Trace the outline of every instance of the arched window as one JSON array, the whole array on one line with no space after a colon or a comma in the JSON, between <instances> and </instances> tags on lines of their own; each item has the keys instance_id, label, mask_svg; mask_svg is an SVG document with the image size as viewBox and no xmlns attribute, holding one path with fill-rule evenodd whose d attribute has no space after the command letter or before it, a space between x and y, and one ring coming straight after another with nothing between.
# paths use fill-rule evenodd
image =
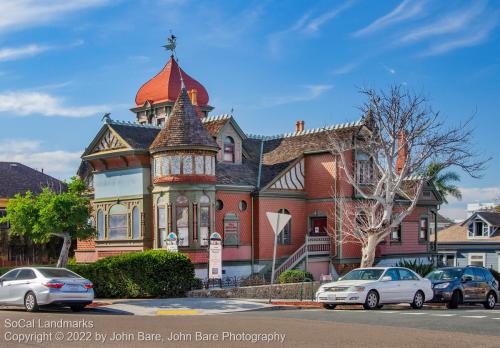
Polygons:
<instances>
[{"instance_id":1,"label":"arched window","mask_svg":"<svg viewBox=\"0 0 500 348\"><path fill-rule=\"evenodd\" d=\"M224 162L229 162L234 163L235 159L235 147L234 140L231 136L226 136L224 140L224 149L223 147L224 152L223 159Z\"/></svg>"},{"instance_id":2,"label":"arched window","mask_svg":"<svg viewBox=\"0 0 500 348\"><path fill-rule=\"evenodd\" d=\"M200 210L200 245L204 246L208 245L208 239L210 235L210 199L208 196L204 195L199 198Z\"/></svg>"},{"instance_id":3,"label":"arched window","mask_svg":"<svg viewBox=\"0 0 500 348\"><path fill-rule=\"evenodd\" d=\"M165 202L164 197L160 196L157 201L157 222L158 230L159 246L163 248L164 247L166 247L167 230L166 229L166 215Z\"/></svg>"},{"instance_id":4,"label":"arched window","mask_svg":"<svg viewBox=\"0 0 500 348\"><path fill-rule=\"evenodd\" d=\"M187 197L183 196L178 196L176 200L176 223L177 235L179 242L179 246L189 246L189 216L188 201Z\"/></svg>"},{"instance_id":5,"label":"arched window","mask_svg":"<svg viewBox=\"0 0 500 348\"><path fill-rule=\"evenodd\" d=\"M128 223L127 210L125 206L120 204L116 204L111 207L109 214L109 228L108 239L124 239L128 238Z\"/></svg>"},{"instance_id":6,"label":"arched window","mask_svg":"<svg viewBox=\"0 0 500 348\"><path fill-rule=\"evenodd\" d=\"M132 238L135 239L139 239L140 237L140 214L139 209L137 206L133 208L132 213Z\"/></svg>"},{"instance_id":7,"label":"arched window","mask_svg":"<svg viewBox=\"0 0 500 348\"><path fill-rule=\"evenodd\" d=\"M240 231L239 216L234 213L228 213L224 215L224 246L238 246L240 241L239 239L240 235Z\"/></svg>"},{"instance_id":8,"label":"arched window","mask_svg":"<svg viewBox=\"0 0 500 348\"><path fill-rule=\"evenodd\" d=\"M102 240L105 238L104 221L104 214L102 210L100 208L97 213L97 238L98 240Z\"/></svg>"},{"instance_id":9,"label":"arched window","mask_svg":"<svg viewBox=\"0 0 500 348\"><path fill-rule=\"evenodd\" d=\"M291 244L291 225L292 219L290 219L278 236L278 243L282 245L287 245ZM277 213L291 215L288 210L284 209L280 209Z\"/></svg>"}]
</instances>

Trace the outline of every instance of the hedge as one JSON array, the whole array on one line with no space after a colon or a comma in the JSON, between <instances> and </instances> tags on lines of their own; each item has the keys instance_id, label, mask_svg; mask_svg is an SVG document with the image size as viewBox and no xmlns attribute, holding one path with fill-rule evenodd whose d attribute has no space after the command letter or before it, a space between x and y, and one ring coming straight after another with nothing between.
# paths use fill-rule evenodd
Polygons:
<instances>
[{"instance_id":1,"label":"hedge","mask_svg":"<svg viewBox=\"0 0 500 348\"><path fill-rule=\"evenodd\" d=\"M289 270L282 273L278 278L279 283L283 284L286 283L296 283L301 282L305 280L310 280L310 281L314 280L313 275L309 272L307 272L302 270L292 269L294 270Z\"/></svg>"},{"instance_id":2,"label":"hedge","mask_svg":"<svg viewBox=\"0 0 500 348\"><path fill-rule=\"evenodd\" d=\"M91 264L84 264L68 265L69 269L92 281L96 297L107 298L134 298L157 297L173 297L184 296L186 292L190 290L195 281L194 272L194 266L186 255L179 253L174 253L162 250L150 250L144 252L130 253L103 258Z\"/></svg>"}]
</instances>

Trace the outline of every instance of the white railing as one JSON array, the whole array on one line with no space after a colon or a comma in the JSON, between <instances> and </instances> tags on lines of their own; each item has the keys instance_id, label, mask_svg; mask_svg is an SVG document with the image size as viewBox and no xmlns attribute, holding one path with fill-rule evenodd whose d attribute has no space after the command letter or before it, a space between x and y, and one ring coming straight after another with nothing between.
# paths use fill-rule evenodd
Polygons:
<instances>
[{"instance_id":1,"label":"white railing","mask_svg":"<svg viewBox=\"0 0 500 348\"><path fill-rule=\"evenodd\" d=\"M278 278L280 274L294 267L298 264L303 261L306 256L330 256L331 241L329 236L310 236L306 235L305 243L301 246L280 265L275 271L275 278Z\"/></svg>"}]
</instances>

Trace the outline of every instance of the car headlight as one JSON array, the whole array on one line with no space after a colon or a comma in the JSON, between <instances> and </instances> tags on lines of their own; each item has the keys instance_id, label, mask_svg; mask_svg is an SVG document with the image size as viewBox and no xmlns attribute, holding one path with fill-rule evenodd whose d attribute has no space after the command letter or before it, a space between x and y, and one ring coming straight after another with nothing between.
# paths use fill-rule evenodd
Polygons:
<instances>
[{"instance_id":1,"label":"car headlight","mask_svg":"<svg viewBox=\"0 0 500 348\"><path fill-rule=\"evenodd\" d=\"M354 286L349 289L352 291L357 292L361 292L365 291L365 287L363 286Z\"/></svg>"},{"instance_id":2,"label":"car headlight","mask_svg":"<svg viewBox=\"0 0 500 348\"><path fill-rule=\"evenodd\" d=\"M436 289L442 289L447 288L450 284L451 283L448 282L444 283L438 284L433 287Z\"/></svg>"}]
</instances>

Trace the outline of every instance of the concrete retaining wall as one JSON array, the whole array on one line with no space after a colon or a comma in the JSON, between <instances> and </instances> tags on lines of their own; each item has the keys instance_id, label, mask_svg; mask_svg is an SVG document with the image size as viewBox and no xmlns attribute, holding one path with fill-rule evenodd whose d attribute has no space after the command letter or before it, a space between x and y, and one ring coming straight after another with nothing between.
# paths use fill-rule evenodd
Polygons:
<instances>
[{"instance_id":1,"label":"concrete retaining wall","mask_svg":"<svg viewBox=\"0 0 500 348\"><path fill-rule=\"evenodd\" d=\"M270 285L263 285L261 286L254 286L231 288L194 290L187 293L187 297L206 297L229 298L244 298L265 299L269 298ZM301 289L303 285L303 299L310 299L314 294L320 285L319 282L308 282L303 284L301 283L279 284L272 285L272 296L276 299L300 299Z\"/></svg>"}]
</instances>

